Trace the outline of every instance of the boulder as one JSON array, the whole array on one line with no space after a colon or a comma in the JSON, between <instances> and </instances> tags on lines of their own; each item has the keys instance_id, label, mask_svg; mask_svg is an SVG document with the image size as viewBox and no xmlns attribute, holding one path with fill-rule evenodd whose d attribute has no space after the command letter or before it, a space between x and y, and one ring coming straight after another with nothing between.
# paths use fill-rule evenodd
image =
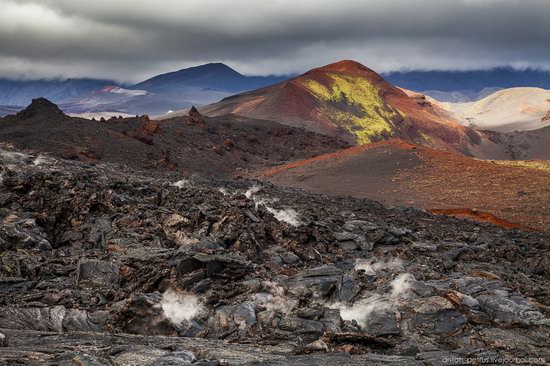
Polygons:
<instances>
[{"instance_id":1,"label":"boulder","mask_svg":"<svg viewBox=\"0 0 550 366\"><path fill-rule=\"evenodd\" d=\"M0 323L2 328L56 332L63 332L63 321L67 312L66 308L62 306L55 306L53 307L31 307L27 308L7 307L0 307Z\"/></svg>"},{"instance_id":2,"label":"boulder","mask_svg":"<svg viewBox=\"0 0 550 366\"><path fill-rule=\"evenodd\" d=\"M510 295L506 292L500 291L488 292L478 295L475 299L479 304L480 309L489 315L494 322L499 323L517 323L527 325L550 325L550 318L548 318L535 307L522 297L517 295Z\"/></svg>"},{"instance_id":3,"label":"boulder","mask_svg":"<svg viewBox=\"0 0 550 366\"><path fill-rule=\"evenodd\" d=\"M102 288L116 288L120 282L119 268L116 264L105 261L93 259L83 259L78 262L76 274L76 282L77 286L88 286Z\"/></svg>"},{"instance_id":4,"label":"boulder","mask_svg":"<svg viewBox=\"0 0 550 366\"><path fill-rule=\"evenodd\" d=\"M35 220L22 214L12 213L5 217L0 224L0 248L5 250L12 249L31 249L50 250L52 246L48 240L46 235L37 224Z\"/></svg>"},{"instance_id":5,"label":"boulder","mask_svg":"<svg viewBox=\"0 0 550 366\"><path fill-rule=\"evenodd\" d=\"M280 253L279 255L281 259L284 264L290 264L288 265L296 264L300 262L300 258L295 254L291 252Z\"/></svg>"},{"instance_id":6,"label":"boulder","mask_svg":"<svg viewBox=\"0 0 550 366\"><path fill-rule=\"evenodd\" d=\"M334 301L349 301L359 292L359 288L352 277L343 273L343 271L333 266L322 266L303 271L288 279L286 285L291 293L298 294L308 292L312 294L313 298L326 299Z\"/></svg>"},{"instance_id":7,"label":"boulder","mask_svg":"<svg viewBox=\"0 0 550 366\"><path fill-rule=\"evenodd\" d=\"M278 325L279 329L290 332L297 336L301 337L304 341L309 342L316 340L323 335L325 328L322 322L320 321L310 319L306 319L290 315L282 318Z\"/></svg>"},{"instance_id":8,"label":"boulder","mask_svg":"<svg viewBox=\"0 0 550 366\"><path fill-rule=\"evenodd\" d=\"M373 311L369 314L365 320L364 325L361 330L365 333L371 335L378 337L380 336L397 335L401 333L399 326L398 317L398 313L390 309L382 309Z\"/></svg>"},{"instance_id":9,"label":"boulder","mask_svg":"<svg viewBox=\"0 0 550 366\"><path fill-rule=\"evenodd\" d=\"M306 353L313 352L328 352L329 350L328 346L327 345L324 341L319 339L306 345L305 344L304 350Z\"/></svg>"},{"instance_id":10,"label":"boulder","mask_svg":"<svg viewBox=\"0 0 550 366\"><path fill-rule=\"evenodd\" d=\"M229 305L223 306L217 309L214 316L210 321L215 331L218 336L224 338L235 333L235 335L242 336L246 334L257 322L256 317L256 303L248 302L236 305Z\"/></svg>"},{"instance_id":11,"label":"boulder","mask_svg":"<svg viewBox=\"0 0 550 366\"><path fill-rule=\"evenodd\" d=\"M116 308L116 312L115 316L122 329L127 333L140 334L163 335L175 335L176 331L173 325L164 316L162 310L160 293L135 293L128 300L120 304Z\"/></svg>"}]
</instances>

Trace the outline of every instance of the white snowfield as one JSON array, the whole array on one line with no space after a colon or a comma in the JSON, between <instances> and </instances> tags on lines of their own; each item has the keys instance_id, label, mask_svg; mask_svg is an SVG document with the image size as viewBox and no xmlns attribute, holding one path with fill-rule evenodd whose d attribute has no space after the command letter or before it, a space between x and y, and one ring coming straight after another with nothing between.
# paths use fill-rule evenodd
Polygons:
<instances>
[{"instance_id":1,"label":"white snowfield","mask_svg":"<svg viewBox=\"0 0 550 366\"><path fill-rule=\"evenodd\" d=\"M121 94L133 96L137 96L149 94L147 91L143 90L134 90L126 89L119 87L114 87L107 90L110 92L116 94Z\"/></svg>"},{"instance_id":2,"label":"white snowfield","mask_svg":"<svg viewBox=\"0 0 550 366\"><path fill-rule=\"evenodd\" d=\"M477 129L483 129L507 132L539 129L550 125L550 91L540 88L522 87L506 89L496 92L476 102L458 103L447 103L437 102L440 106L450 111L459 122L465 125L470 125Z\"/></svg>"}]
</instances>

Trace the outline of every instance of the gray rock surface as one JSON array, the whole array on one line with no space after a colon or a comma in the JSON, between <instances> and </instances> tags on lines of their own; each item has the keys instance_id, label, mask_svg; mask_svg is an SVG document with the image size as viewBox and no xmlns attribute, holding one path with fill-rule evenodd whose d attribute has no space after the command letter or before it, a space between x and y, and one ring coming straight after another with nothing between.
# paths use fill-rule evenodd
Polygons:
<instances>
[{"instance_id":1,"label":"gray rock surface","mask_svg":"<svg viewBox=\"0 0 550 366\"><path fill-rule=\"evenodd\" d=\"M244 180L222 181L191 177L183 187L173 185L182 178L177 173L136 172L122 166L83 163L52 159L35 166L32 153L19 157L0 151L0 250L0 364L117 365L392 365L443 364L445 359L475 357L549 357L550 259L548 234L507 230L488 225L438 216L409 208L387 208L376 202L345 197L326 197ZM287 215L298 215L299 226L287 221Z\"/></svg>"}]
</instances>

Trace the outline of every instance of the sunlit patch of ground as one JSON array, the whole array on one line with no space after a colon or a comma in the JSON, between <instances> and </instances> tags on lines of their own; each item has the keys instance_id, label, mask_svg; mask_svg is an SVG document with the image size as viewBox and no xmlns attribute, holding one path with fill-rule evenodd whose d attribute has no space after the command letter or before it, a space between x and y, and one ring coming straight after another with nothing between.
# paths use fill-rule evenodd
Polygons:
<instances>
[{"instance_id":1,"label":"sunlit patch of ground","mask_svg":"<svg viewBox=\"0 0 550 366\"><path fill-rule=\"evenodd\" d=\"M550 161L546 160L495 160L494 163L506 166L520 167L525 168L538 170L550 173Z\"/></svg>"}]
</instances>

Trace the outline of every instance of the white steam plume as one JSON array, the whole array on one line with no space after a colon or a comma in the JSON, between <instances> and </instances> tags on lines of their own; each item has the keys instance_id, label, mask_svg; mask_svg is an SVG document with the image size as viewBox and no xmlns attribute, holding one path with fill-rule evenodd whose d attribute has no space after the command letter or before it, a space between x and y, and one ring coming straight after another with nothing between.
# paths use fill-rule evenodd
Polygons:
<instances>
[{"instance_id":1,"label":"white steam plume","mask_svg":"<svg viewBox=\"0 0 550 366\"><path fill-rule=\"evenodd\" d=\"M390 297L396 299L401 297L402 298L407 297L410 293L411 285L414 280L413 276L408 273L402 273L395 278L391 283L391 289Z\"/></svg>"},{"instance_id":2,"label":"white steam plume","mask_svg":"<svg viewBox=\"0 0 550 366\"><path fill-rule=\"evenodd\" d=\"M38 157L33 160L33 164L37 166L47 162L49 160L43 155L39 155Z\"/></svg>"},{"instance_id":3,"label":"white steam plume","mask_svg":"<svg viewBox=\"0 0 550 366\"><path fill-rule=\"evenodd\" d=\"M245 197L248 199L252 199L253 196L260 191L260 187L253 185L252 187L245 192Z\"/></svg>"},{"instance_id":4,"label":"white steam plume","mask_svg":"<svg viewBox=\"0 0 550 366\"><path fill-rule=\"evenodd\" d=\"M351 306L347 306L340 304L334 304L332 307L340 310L341 317L345 320L356 320L363 328L371 314L375 312L379 312L392 311L400 301L410 296L411 292L410 293L411 284L414 280L413 276L407 273L402 273L395 278L390 284L390 292L382 295L376 294L361 300L355 303Z\"/></svg>"},{"instance_id":5,"label":"white steam plume","mask_svg":"<svg viewBox=\"0 0 550 366\"><path fill-rule=\"evenodd\" d=\"M230 195L229 191L224 187L222 187L217 190L224 195L225 196L226 196Z\"/></svg>"},{"instance_id":6,"label":"white steam plume","mask_svg":"<svg viewBox=\"0 0 550 366\"><path fill-rule=\"evenodd\" d=\"M348 321L356 320L360 325L364 327L366 323L366 320L370 317L373 312L378 311L386 310L390 305L385 297L376 294L370 297L359 301L355 303L351 307L339 305L334 307L340 309L340 315L343 320L350 320Z\"/></svg>"},{"instance_id":7,"label":"white steam plume","mask_svg":"<svg viewBox=\"0 0 550 366\"><path fill-rule=\"evenodd\" d=\"M262 189L255 185L248 189L245 193L245 197L254 201L256 210L260 206L262 206L270 213L280 222L285 222L291 225L296 227L302 225L302 223L299 218L299 214L295 210L290 208L278 209L274 208L270 205L274 200L270 200L257 197L256 194Z\"/></svg>"},{"instance_id":8,"label":"white steam plume","mask_svg":"<svg viewBox=\"0 0 550 366\"><path fill-rule=\"evenodd\" d=\"M180 324L184 321L189 321L202 313L204 309L200 302L199 298L196 295L187 293L179 293L173 290L169 289L162 295L161 305L164 315L168 320L174 324Z\"/></svg>"},{"instance_id":9,"label":"white steam plume","mask_svg":"<svg viewBox=\"0 0 550 366\"><path fill-rule=\"evenodd\" d=\"M182 189L187 187L191 187L192 186L190 182L189 181L185 179L182 179L172 184L172 186Z\"/></svg>"},{"instance_id":10,"label":"white steam plume","mask_svg":"<svg viewBox=\"0 0 550 366\"><path fill-rule=\"evenodd\" d=\"M355 269L358 270L364 270L367 274L372 275L382 271L386 272L391 271L400 270L404 270L403 262L398 258L394 259L381 261L375 260L358 259L356 262Z\"/></svg>"},{"instance_id":11,"label":"white steam plume","mask_svg":"<svg viewBox=\"0 0 550 366\"><path fill-rule=\"evenodd\" d=\"M301 225L303 223L299 219L299 215L295 210L291 209L284 209L278 210L268 206L264 203L264 207L279 221L285 222L291 225L296 227Z\"/></svg>"},{"instance_id":12,"label":"white steam plume","mask_svg":"<svg viewBox=\"0 0 550 366\"><path fill-rule=\"evenodd\" d=\"M30 157L30 155L25 154L17 152L2 150L0 150L0 156L1 156L4 163L9 163L13 164L16 163L20 163L24 161Z\"/></svg>"}]
</instances>

